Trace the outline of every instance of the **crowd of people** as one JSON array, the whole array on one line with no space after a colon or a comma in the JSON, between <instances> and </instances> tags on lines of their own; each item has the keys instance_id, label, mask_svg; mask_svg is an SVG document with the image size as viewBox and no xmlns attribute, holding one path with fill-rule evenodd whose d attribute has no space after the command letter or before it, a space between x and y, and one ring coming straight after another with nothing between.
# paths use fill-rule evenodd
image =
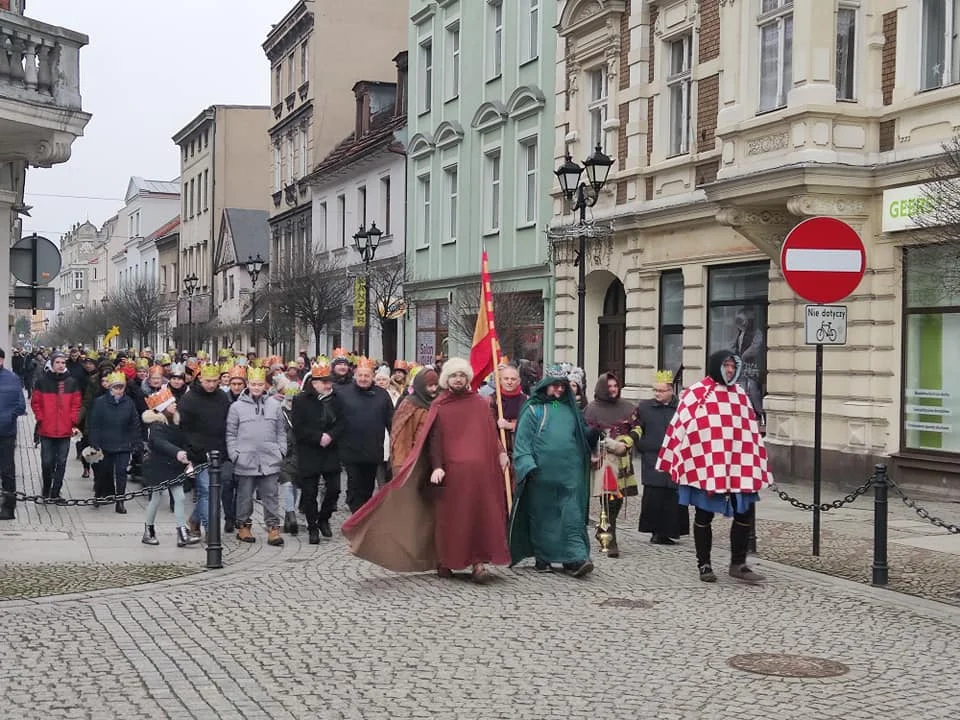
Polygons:
<instances>
[{"instance_id":1,"label":"crowd of people","mask_svg":"<svg viewBox=\"0 0 960 720\"><path fill-rule=\"evenodd\" d=\"M763 443L749 397L737 384L742 362L726 350L710 357L707 376L676 397L672 373L659 370L652 381L652 398L636 402L625 399L617 375L602 373L588 402L583 371L568 365L549 365L538 379L505 359L489 377L476 378L469 360L441 357L427 367L399 360L391 366L341 350L311 360L303 353L292 361L222 350L214 360L204 353L100 352L71 347L29 357L20 354L13 373L3 368L4 354L0 349L0 470L4 493L0 519L13 519L16 510L14 452L18 417L26 412L25 390L36 420L35 442L40 446L43 497L60 500L72 440L96 501L124 515L128 479L151 489L141 541L148 546L160 544L156 528L159 507L166 497L175 520L176 545L188 548L204 541L209 527L209 453L220 452L223 528L240 542L257 542L253 503L260 501L268 545L283 546L283 534L299 534L302 516L311 545L333 536L332 520L346 475L346 503L351 515L341 527L354 555L398 572L434 571L444 578L466 568L477 583L490 578L489 565L513 565L532 557L535 570L583 577L594 569L588 528L591 498L600 498L601 512L595 535L598 548L610 558L620 557L617 535L629 498L641 495L638 527L656 545L671 545L690 532L689 506L694 506L693 533L700 579L713 583L711 522L717 513L732 517L730 576L750 582L763 579L746 564L746 546L758 491L770 481ZM187 493L196 501L188 515Z\"/></svg>"}]
</instances>

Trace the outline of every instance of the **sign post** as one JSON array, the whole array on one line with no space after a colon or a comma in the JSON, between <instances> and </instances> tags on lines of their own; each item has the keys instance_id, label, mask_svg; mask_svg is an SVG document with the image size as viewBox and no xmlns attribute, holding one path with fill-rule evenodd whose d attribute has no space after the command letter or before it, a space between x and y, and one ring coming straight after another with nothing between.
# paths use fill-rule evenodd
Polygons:
<instances>
[{"instance_id":1,"label":"sign post","mask_svg":"<svg viewBox=\"0 0 960 720\"><path fill-rule=\"evenodd\" d=\"M805 344L815 346L814 448L813 471L813 522L812 555L820 555L822 463L823 345L845 345L847 333L847 307L832 304L852 294L862 279L866 265L865 248L855 230L842 221L827 217L815 217L801 222L788 233L781 251L781 271L789 286L801 297L814 304L804 308L804 326Z\"/></svg>"}]
</instances>

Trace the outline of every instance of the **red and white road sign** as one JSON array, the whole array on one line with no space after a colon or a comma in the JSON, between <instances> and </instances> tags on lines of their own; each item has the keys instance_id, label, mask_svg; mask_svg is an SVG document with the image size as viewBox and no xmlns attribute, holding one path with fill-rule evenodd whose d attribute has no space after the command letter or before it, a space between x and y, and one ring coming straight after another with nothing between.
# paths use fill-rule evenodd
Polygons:
<instances>
[{"instance_id":1,"label":"red and white road sign","mask_svg":"<svg viewBox=\"0 0 960 720\"><path fill-rule=\"evenodd\" d=\"M866 269L866 255L864 245L855 230L846 223L831 217L814 217L801 222L789 232L782 246L780 264L782 273L789 285L799 296L812 303L819 304L830 304L840 301L852 293L860 283Z\"/></svg>"}]
</instances>

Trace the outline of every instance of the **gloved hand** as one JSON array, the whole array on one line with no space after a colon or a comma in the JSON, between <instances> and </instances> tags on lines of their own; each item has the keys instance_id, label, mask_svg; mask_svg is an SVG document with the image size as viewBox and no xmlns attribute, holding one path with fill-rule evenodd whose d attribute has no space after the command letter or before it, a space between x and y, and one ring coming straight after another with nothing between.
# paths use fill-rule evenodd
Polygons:
<instances>
[{"instance_id":1,"label":"gloved hand","mask_svg":"<svg viewBox=\"0 0 960 720\"><path fill-rule=\"evenodd\" d=\"M323 433L321 437L320 444L322 448L326 448L331 444L333 440L331 436L327 433Z\"/></svg>"},{"instance_id":2,"label":"gloved hand","mask_svg":"<svg viewBox=\"0 0 960 720\"><path fill-rule=\"evenodd\" d=\"M607 437L603 442L604 449L616 456L622 457L627 455L628 449L625 444L613 438Z\"/></svg>"},{"instance_id":3,"label":"gloved hand","mask_svg":"<svg viewBox=\"0 0 960 720\"><path fill-rule=\"evenodd\" d=\"M444 470L439 468L432 471L430 478L430 483L436 485L440 485L443 481L445 474Z\"/></svg>"}]
</instances>

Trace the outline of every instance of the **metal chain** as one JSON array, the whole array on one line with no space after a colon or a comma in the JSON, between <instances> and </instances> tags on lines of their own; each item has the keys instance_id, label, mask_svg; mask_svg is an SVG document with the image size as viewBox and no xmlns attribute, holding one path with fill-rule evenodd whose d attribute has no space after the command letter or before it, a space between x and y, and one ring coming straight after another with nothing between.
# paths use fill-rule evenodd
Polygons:
<instances>
[{"instance_id":1,"label":"metal chain","mask_svg":"<svg viewBox=\"0 0 960 720\"><path fill-rule=\"evenodd\" d=\"M949 523L936 516L931 515L929 511L907 496L892 478L888 477L887 482L900 497L904 504L915 511L918 516L936 526L946 530L952 534L960 534L960 525Z\"/></svg>"},{"instance_id":2,"label":"metal chain","mask_svg":"<svg viewBox=\"0 0 960 720\"><path fill-rule=\"evenodd\" d=\"M160 492L173 486L180 484L189 477L193 477L208 467L208 463L193 466L193 471L189 473L185 472L171 479L154 486L146 487L120 495L114 495L98 498L49 498L38 495L28 495L21 491L12 491L0 490L0 496L8 496L12 495L20 502L30 502L40 505L75 506L86 506L103 505L126 501L139 497L146 497L155 492Z\"/></svg>"},{"instance_id":3,"label":"metal chain","mask_svg":"<svg viewBox=\"0 0 960 720\"><path fill-rule=\"evenodd\" d=\"M771 483L770 488L778 495L780 499L789 503L794 507L807 511L812 511L817 508L823 512L841 508L846 505L852 503L859 497L866 493L873 485L875 477L871 476L864 484L842 498L834 501L817 505L805 503L798 499L781 490L775 483Z\"/></svg>"}]
</instances>

